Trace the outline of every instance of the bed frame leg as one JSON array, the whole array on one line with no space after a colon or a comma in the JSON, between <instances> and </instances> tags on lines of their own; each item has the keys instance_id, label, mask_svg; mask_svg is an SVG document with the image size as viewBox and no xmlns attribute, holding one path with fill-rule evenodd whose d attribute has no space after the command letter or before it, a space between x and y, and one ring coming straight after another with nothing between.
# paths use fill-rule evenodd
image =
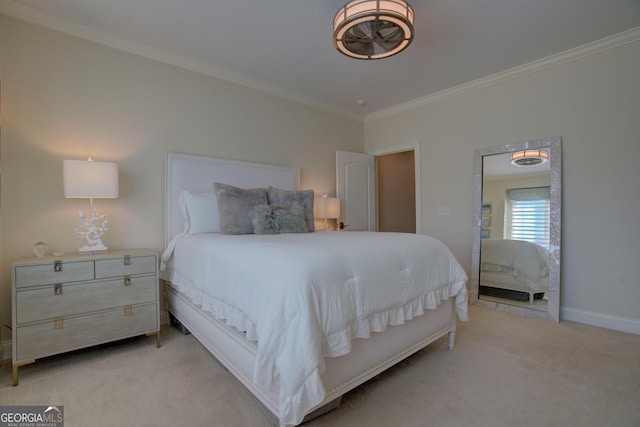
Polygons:
<instances>
[{"instance_id":1,"label":"bed frame leg","mask_svg":"<svg viewBox=\"0 0 640 427\"><path fill-rule=\"evenodd\" d=\"M451 329L448 334L448 348L449 350L453 350L455 345L455 336L457 323L456 322L456 309L454 309L453 312L451 322Z\"/></svg>"}]
</instances>

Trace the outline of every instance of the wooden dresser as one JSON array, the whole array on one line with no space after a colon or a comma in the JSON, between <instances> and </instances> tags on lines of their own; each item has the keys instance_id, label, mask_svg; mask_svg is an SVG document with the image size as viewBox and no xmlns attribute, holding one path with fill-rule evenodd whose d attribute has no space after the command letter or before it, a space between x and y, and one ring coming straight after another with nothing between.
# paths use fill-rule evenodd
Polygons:
<instances>
[{"instance_id":1,"label":"wooden dresser","mask_svg":"<svg viewBox=\"0 0 640 427\"><path fill-rule=\"evenodd\" d=\"M35 362L36 359L103 343L139 335L156 335L156 345L160 347L160 328L158 288L158 254L151 250L138 249L117 251L93 255L66 255L59 257L25 258L14 262L12 272L12 326L13 385L18 385L18 367Z\"/></svg>"}]
</instances>

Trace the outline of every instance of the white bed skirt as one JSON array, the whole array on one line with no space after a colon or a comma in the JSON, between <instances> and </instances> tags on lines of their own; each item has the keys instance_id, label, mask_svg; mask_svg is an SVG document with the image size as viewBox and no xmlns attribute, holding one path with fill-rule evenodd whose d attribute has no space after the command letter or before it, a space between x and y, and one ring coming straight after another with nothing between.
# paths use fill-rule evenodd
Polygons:
<instances>
[{"instance_id":1,"label":"white bed skirt","mask_svg":"<svg viewBox=\"0 0 640 427\"><path fill-rule=\"evenodd\" d=\"M325 359L326 369L321 377L326 393L325 399L307 413L311 413L339 398L344 394L413 354L443 336L449 333L449 348L453 349L456 324L454 299L441 301L437 309L427 310L424 314L398 326L389 326L384 332L372 333L368 339L355 339L352 344L352 351L344 356ZM237 379L241 381L273 416L269 418L277 421L278 407L278 391L264 390L252 381L256 354L256 346L235 329L203 311L175 289L167 282L165 288L165 299L168 311L192 333L196 339L232 373Z\"/></svg>"}]
</instances>

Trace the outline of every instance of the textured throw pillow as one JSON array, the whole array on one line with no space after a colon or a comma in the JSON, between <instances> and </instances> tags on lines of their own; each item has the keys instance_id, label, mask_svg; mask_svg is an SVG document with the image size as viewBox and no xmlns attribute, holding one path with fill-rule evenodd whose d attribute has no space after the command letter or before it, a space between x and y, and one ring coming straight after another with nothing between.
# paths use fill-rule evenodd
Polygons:
<instances>
[{"instance_id":1,"label":"textured throw pillow","mask_svg":"<svg viewBox=\"0 0 640 427\"><path fill-rule=\"evenodd\" d=\"M268 204L267 192L265 188L261 188L245 189L221 183L214 183L214 189L216 194L220 216L220 230L222 234L253 234L253 226L249 217L249 213L255 206Z\"/></svg>"},{"instance_id":2,"label":"textured throw pillow","mask_svg":"<svg viewBox=\"0 0 640 427\"><path fill-rule=\"evenodd\" d=\"M212 192L193 192L186 190L182 190L179 195L179 205L185 221L185 233L193 234L219 232L219 223L218 212L215 194Z\"/></svg>"},{"instance_id":3,"label":"textured throw pillow","mask_svg":"<svg viewBox=\"0 0 640 427\"><path fill-rule=\"evenodd\" d=\"M308 232L313 232L315 229L313 209L314 197L314 190L291 191L285 190L270 186L267 189L268 193L269 203L272 205L286 207L291 207L293 203L299 204L303 210Z\"/></svg>"},{"instance_id":4,"label":"textured throw pillow","mask_svg":"<svg viewBox=\"0 0 640 427\"><path fill-rule=\"evenodd\" d=\"M303 208L297 203L293 203L290 207L286 207L270 205L259 205L253 208L249 215L252 222L255 234L273 234L296 233L307 233L308 231Z\"/></svg>"}]
</instances>

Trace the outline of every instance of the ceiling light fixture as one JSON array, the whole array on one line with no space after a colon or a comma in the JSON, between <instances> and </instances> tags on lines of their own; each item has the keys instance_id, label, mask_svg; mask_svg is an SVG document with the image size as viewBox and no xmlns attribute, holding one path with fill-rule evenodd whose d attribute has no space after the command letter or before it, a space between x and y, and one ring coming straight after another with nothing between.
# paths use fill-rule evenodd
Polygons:
<instances>
[{"instance_id":1,"label":"ceiling light fixture","mask_svg":"<svg viewBox=\"0 0 640 427\"><path fill-rule=\"evenodd\" d=\"M549 156L548 151L536 149L528 149L526 150L518 151L511 154L510 158L513 165L518 166L533 166L540 165L548 161Z\"/></svg>"},{"instance_id":2,"label":"ceiling light fixture","mask_svg":"<svg viewBox=\"0 0 640 427\"><path fill-rule=\"evenodd\" d=\"M355 0L349 2L338 11L334 19L333 43L337 50L348 56L359 59L380 59L394 55L405 49L412 41L414 37L414 12L412 7L406 2L402 0Z\"/></svg>"}]
</instances>

